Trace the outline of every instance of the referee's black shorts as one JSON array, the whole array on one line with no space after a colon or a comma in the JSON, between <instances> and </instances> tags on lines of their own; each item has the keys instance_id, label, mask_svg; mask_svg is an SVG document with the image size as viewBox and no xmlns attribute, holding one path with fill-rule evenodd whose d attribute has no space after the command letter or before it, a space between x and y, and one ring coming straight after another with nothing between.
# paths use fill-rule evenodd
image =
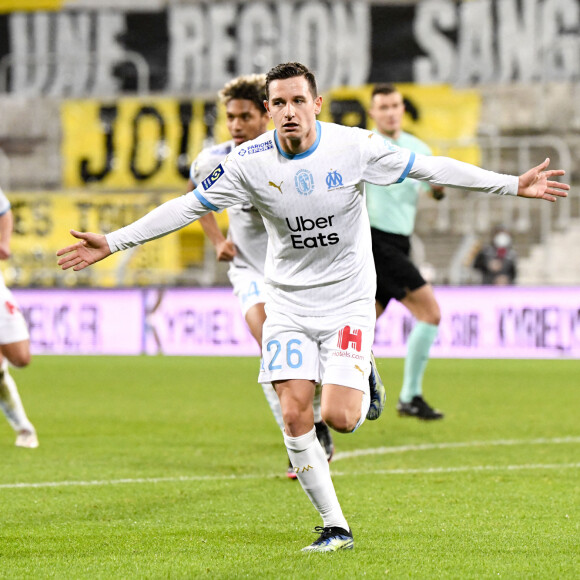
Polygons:
<instances>
[{"instance_id":1,"label":"referee's black shorts","mask_svg":"<svg viewBox=\"0 0 580 580\"><path fill-rule=\"evenodd\" d=\"M377 276L377 288L376 299L384 309L392 298L399 300L403 299L409 291L416 290L427 283L410 259L410 237L402 235L384 232L371 227L372 248Z\"/></svg>"}]
</instances>

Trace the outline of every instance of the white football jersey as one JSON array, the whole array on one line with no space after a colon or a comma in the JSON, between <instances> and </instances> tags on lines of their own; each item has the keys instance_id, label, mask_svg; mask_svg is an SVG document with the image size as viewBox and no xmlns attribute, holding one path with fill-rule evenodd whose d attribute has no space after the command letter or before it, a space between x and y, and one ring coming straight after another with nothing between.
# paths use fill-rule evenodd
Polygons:
<instances>
[{"instance_id":1,"label":"white football jersey","mask_svg":"<svg viewBox=\"0 0 580 580\"><path fill-rule=\"evenodd\" d=\"M263 275L268 241L268 236L262 218L256 208L251 203L248 202L229 207L227 211L229 222L228 238L236 245L237 253L231 263L234 268L245 269L249 268ZM203 149L191 165L190 178L196 187L200 186L201 181L211 173L235 147L233 140Z\"/></svg>"},{"instance_id":2,"label":"white football jersey","mask_svg":"<svg viewBox=\"0 0 580 580\"><path fill-rule=\"evenodd\" d=\"M364 181L384 186L399 182L407 176L445 186L461 187L503 195L517 195L518 177L502 175L448 158L416 155L367 130L316 122L317 140L307 151L296 155L287 154L279 147L275 131L270 131L234 149L192 192L163 204L136 222L105 237L112 252L141 244L181 228L211 211L219 211L240 203L251 203L262 215L269 238L264 274L269 290L267 301L283 311L314 316L337 312L362 303L374 304L376 279L372 255L369 221L364 200Z\"/></svg>"},{"instance_id":3,"label":"white football jersey","mask_svg":"<svg viewBox=\"0 0 580 580\"><path fill-rule=\"evenodd\" d=\"M411 152L396 147L371 132L327 123L317 123L317 141L308 151L294 156L284 153L276 142L275 132L271 131L233 150L208 178L202 181L197 191L209 207L219 210L232 203L232 199L252 203L262 215L270 239L265 266L265 280L270 286L269 299L283 309L298 314L325 314L361 301L373 303L376 281L371 249L370 228L364 200L364 180L388 185L402 179L409 168Z\"/></svg>"}]
</instances>

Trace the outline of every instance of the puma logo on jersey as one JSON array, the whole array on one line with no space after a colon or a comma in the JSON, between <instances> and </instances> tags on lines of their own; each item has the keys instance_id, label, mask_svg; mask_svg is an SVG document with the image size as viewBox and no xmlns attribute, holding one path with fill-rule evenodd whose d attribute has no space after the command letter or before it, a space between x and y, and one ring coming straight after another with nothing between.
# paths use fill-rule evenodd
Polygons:
<instances>
[{"instance_id":1,"label":"puma logo on jersey","mask_svg":"<svg viewBox=\"0 0 580 580\"><path fill-rule=\"evenodd\" d=\"M268 185L275 188L279 190L280 194L283 194L282 189L281 190L283 182L283 181L278 185L271 181L269 181Z\"/></svg>"},{"instance_id":2,"label":"puma logo on jersey","mask_svg":"<svg viewBox=\"0 0 580 580\"><path fill-rule=\"evenodd\" d=\"M355 369L359 371L360 371L364 378L364 371L357 365L355 365Z\"/></svg>"}]
</instances>

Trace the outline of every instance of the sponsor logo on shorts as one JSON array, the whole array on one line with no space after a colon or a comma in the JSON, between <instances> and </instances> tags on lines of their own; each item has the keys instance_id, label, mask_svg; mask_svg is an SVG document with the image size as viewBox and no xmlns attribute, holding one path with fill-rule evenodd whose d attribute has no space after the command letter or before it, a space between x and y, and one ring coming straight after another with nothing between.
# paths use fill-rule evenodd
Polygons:
<instances>
[{"instance_id":1,"label":"sponsor logo on shorts","mask_svg":"<svg viewBox=\"0 0 580 580\"><path fill-rule=\"evenodd\" d=\"M351 346L355 348L357 352L360 352L362 347L362 330L351 330L350 326L346 325L343 329L339 331L338 338L338 346L343 350L347 350Z\"/></svg>"},{"instance_id":2,"label":"sponsor logo on shorts","mask_svg":"<svg viewBox=\"0 0 580 580\"><path fill-rule=\"evenodd\" d=\"M19 311L19 309L17 305L9 301L5 301L5 305L7 312L11 315L12 315Z\"/></svg>"},{"instance_id":3,"label":"sponsor logo on shorts","mask_svg":"<svg viewBox=\"0 0 580 580\"><path fill-rule=\"evenodd\" d=\"M296 173L295 178L295 185L296 189L300 195L307 196L311 195L314 190L314 181L312 173L308 170L302 169Z\"/></svg>"},{"instance_id":4,"label":"sponsor logo on shorts","mask_svg":"<svg viewBox=\"0 0 580 580\"><path fill-rule=\"evenodd\" d=\"M225 172L221 164L219 164L214 170L207 178L203 180L202 185L204 190L208 190Z\"/></svg>"},{"instance_id":5,"label":"sponsor logo on shorts","mask_svg":"<svg viewBox=\"0 0 580 580\"><path fill-rule=\"evenodd\" d=\"M364 361L365 359L364 355L360 354L353 353L346 351L339 350L335 350L333 351L332 352L332 356L336 357L352 359L357 360Z\"/></svg>"}]
</instances>

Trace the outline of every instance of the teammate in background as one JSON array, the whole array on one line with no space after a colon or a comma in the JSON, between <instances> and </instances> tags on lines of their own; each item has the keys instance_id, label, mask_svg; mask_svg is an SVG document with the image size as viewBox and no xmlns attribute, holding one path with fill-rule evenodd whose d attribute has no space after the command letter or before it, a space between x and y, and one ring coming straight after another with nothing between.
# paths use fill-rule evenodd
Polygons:
<instances>
[{"instance_id":1,"label":"teammate in background","mask_svg":"<svg viewBox=\"0 0 580 580\"><path fill-rule=\"evenodd\" d=\"M504 195L511 195L555 201L558 196L566 197L569 185L551 181L551 177L565 174L562 170L547 170L549 159L519 177L502 175L445 157L427 157L398 147L367 130L316 121L322 104L313 74L301 63L285 63L272 68L267 75L267 108L276 128L232 151L194 191L163 204L136 222L107 235L70 231L79 241L57 252L61 268L80 270L118 251L150 241L187 225L209 212L248 202L255 206L263 217L269 237L265 273L267 296L260 381L273 382L280 399L284 422L284 441L303 489L322 518L323 526L314 530L321 535L304 551L325 552L353 548L353 536L337 498L325 455L316 438L312 407L316 380L322 375L322 418L332 428L343 433L355 431L367 419L376 419L384 408L384 388L368 380L371 370L371 348L374 339L376 275L373 261L369 220L365 205L364 182L388 185L409 177L445 185Z\"/></svg>"},{"instance_id":2,"label":"teammate in background","mask_svg":"<svg viewBox=\"0 0 580 580\"><path fill-rule=\"evenodd\" d=\"M19 447L30 448L38 448L38 440L35 428L29 420L22 404L15 382L8 369L8 362L17 367L26 367L31 360L28 330L24 319L17 305L11 292L6 286L0 273L0 407L4 413L10 425L17 434L15 445ZM13 225L13 220L10 203L0 188L0 260L7 260L11 254L10 247Z\"/></svg>"},{"instance_id":3,"label":"teammate in background","mask_svg":"<svg viewBox=\"0 0 580 580\"><path fill-rule=\"evenodd\" d=\"M407 354L405 359L403 383L397 406L398 415L430 420L443 418L443 413L431 407L423 398L422 384L430 349L437 335L441 313L431 285L427 283L410 258L411 238L414 229L418 200L421 192L429 192L437 201L444 197L443 187L410 179L386 187L369 183L366 188L367 206L371 227L372 246L377 278L376 311L377 319L382 315L391 299L399 300L417 320L408 338ZM379 84L374 87L369 114L376 124L376 133L396 145L424 155L432 155L429 147L419 139L402 130L405 107L402 95L392 84Z\"/></svg>"},{"instance_id":4,"label":"teammate in background","mask_svg":"<svg viewBox=\"0 0 580 580\"><path fill-rule=\"evenodd\" d=\"M230 262L228 275L251 333L261 348L262 344L262 328L266 317L264 305L265 300L264 269L268 237L261 215L249 202L228 208L229 228L227 239L221 231L212 212L204 216L199 221L205 233L215 247L218 260ZM226 110L226 125L232 137L230 141L204 149L192 163L187 192L194 190L234 148L265 133L270 119L264 104L266 75L249 75L239 77L226 84L218 95ZM328 461L332 459L334 445L330 431L321 418L320 401L320 387L314 402L314 414L317 437L325 451ZM262 382L262 388L277 424L283 431L284 425L278 396L270 382ZM290 462L287 469L287 477L291 479L298 478Z\"/></svg>"}]
</instances>

